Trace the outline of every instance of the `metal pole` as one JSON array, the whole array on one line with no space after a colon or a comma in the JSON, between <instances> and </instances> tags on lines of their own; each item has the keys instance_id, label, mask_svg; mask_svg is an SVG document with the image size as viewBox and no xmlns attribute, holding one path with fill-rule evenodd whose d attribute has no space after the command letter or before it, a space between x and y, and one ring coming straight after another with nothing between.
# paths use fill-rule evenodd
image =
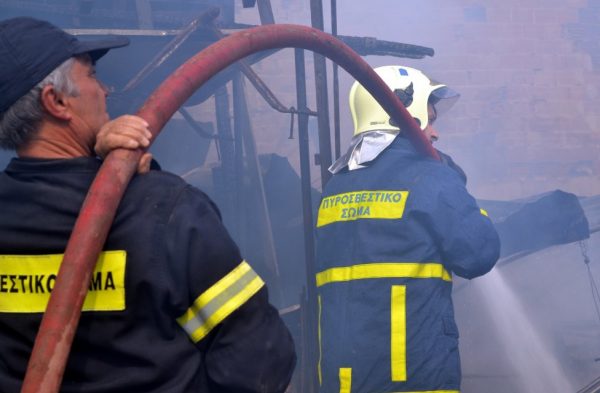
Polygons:
<instances>
[{"instance_id":1,"label":"metal pole","mask_svg":"<svg viewBox=\"0 0 600 393\"><path fill-rule=\"evenodd\" d=\"M303 343L303 347L307 355L306 364L309 368L307 384L310 391L316 391L317 384L316 375L317 354L318 350L316 328L318 319L315 280L316 276L314 235L313 226L311 189L310 160L308 130L308 116L305 112L307 104L306 91L306 80L304 50L295 48L296 87L298 111L298 135L300 162L304 237L306 269L307 307L306 313L307 319L305 328L307 332L308 342Z\"/></svg>"},{"instance_id":2,"label":"metal pole","mask_svg":"<svg viewBox=\"0 0 600 393\"><path fill-rule=\"evenodd\" d=\"M319 160L322 186L324 186L331 176L328 169L332 162L331 155L330 127L329 120L328 96L327 87L327 76L325 60L324 56L314 52L315 87L318 117L319 139ZM321 0L311 0L311 22L313 27L318 29L324 32L323 9Z\"/></svg>"},{"instance_id":3,"label":"metal pole","mask_svg":"<svg viewBox=\"0 0 600 393\"><path fill-rule=\"evenodd\" d=\"M245 188L244 147L243 149L244 137L244 130L239 118L237 105L235 97L237 93L235 83L233 87L234 100L233 104L234 108L233 112L234 114L234 166L236 193L235 191L236 215L236 224L238 246L243 250L247 248L248 244L248 233L247 229L248 219L248 199L244 196Z\"/></svg>"},{"instance_id":4,"label":"metal pole","mask_svg":"<svg viewBox=\"0 0 600 393\"><path fill-rule=\"evenodd\" d=\"M274 24L275 22L270 0L257 0L257 4L259 12L261 23L263 25L270 24Z\"/></svg>"},{"instance_id":5,"label":"metal pole","mask_svg":"<svg viewBox=\"0 0 600 393\"><path fill-rule=\"evenodd\" d=\"M231 120L229 98L229 94L225 85L223 85L216 90L215 95L215 106L217 125L217 132L220 138L219 143L221 158L222 190L219 205L224 209L223 219L227 227L231 229L236 228L234 224L236 215L235 193L236 189L235 183L234 150L233 134L231 124Z\"/></svg>"},{"instance_id":6,"label":"metal pole","mask_svg":"<svg viewBox=\"0 0 600 393\"><path fill-rule=\"evenodd\" d=\"M337 63L333 63L333 99L334 121L334 143L335 159L339 158L341 154L340 127L340 119L339 96L339 86L338 67ZM337 0L331 0L331 18L332 36L337 37Z\"/></svg>"}]
</instances>

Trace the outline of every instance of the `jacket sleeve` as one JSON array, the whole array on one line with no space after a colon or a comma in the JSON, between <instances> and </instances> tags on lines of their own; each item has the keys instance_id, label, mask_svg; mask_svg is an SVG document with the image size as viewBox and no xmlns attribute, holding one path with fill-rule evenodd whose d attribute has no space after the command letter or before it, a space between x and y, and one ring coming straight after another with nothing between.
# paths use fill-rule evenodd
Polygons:
<instances>
[{"instance_id":1,"label":"jacket sleeve","mask_svg":"<svg viewBox=\"0 0 600 393\"><path fill-rule=\"evenodd\" d=\"M224 392L273 393L284 392L288 385L295 365L295 352L291 336L275 308L269 304L267 288L248 262L242 259L237 247L222 224L217 208L208 197L193 187L187 187L181 194L169 219L167 230L170 258L179 274L183 291L184 312L176 317L177 321L204 355L204 368L212 391Z\"/></svg>"},{"instance_id":2,"label":"jacket sleeve","mask_svg":"<svg viewBox=\"0 0 600 393\"><path fill-rule=\"evenodd\" d=\"M442 171L437 173L442 175L427 179L427 185L421 197L428 200L425 210L428 217L429 226L446 268L461 277L470 279L483 275L491 270L499 258L500 246L500 240L492 222L485 211L479 208L475 200L467 191L462 181L451 169L444 167Z\"/></svg>"}]
</instances>

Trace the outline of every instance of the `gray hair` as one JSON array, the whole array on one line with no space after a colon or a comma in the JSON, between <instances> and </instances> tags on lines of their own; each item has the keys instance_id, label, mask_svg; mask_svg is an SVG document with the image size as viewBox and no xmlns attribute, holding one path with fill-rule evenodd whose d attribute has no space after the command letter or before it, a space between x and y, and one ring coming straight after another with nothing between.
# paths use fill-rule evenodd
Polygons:
<instances>
[{"instance_id":1,"label":"gray hair","mask_svg":"<svg viewBox=\"0 0 600 393\"><path fill-rule=\"evenodd\" d=\"M77 96L79 93L77 86L72 80L70 74L71 69L75 59L71 57L59 66L32 89L18 100L3 113L0 113L0 148L8 150L15 150L28 141L37 130L43 118L44 112L40 98L42 89L47 85L53 85L57 91L72 96Z\"/></svg>"}]
</instances>

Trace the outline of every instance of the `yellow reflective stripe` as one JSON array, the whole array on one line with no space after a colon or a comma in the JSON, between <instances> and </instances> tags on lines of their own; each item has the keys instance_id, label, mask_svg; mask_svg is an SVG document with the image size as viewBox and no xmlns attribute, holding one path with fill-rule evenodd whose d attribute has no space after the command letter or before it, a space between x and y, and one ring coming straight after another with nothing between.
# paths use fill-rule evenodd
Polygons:
<instances>
[{"instance_id":1,"label":"yellow reflective stripe","mask_svg":"<svg viewBox=\"0 0 600 393\"><path fill-rule=\"evenodd\" d=\"M351 388L352 370L351 368L340 368L339 370L340 392L341 393L349 393L351 392Z\"/></svg>"},{"instance_id":2,"label":"yellow reflective stripe","mask_svg":"<svg viewBox=\"0 0 600 393\"><path fill-rule=\"evenodd\" d=\"M318 212L317 227L321 227L336 222L352 221L360 219L397 219L402 218L404 211L409 191L393 190L362 190L360 191L350 192L329 196L322 199Z\"/></svg>"},{"instance_id":3,"label":"yellow reflective stripe","mask_svg":"<svg viewBox=\"0 0 600 393\"><path fill-rule=\"evenodd\" d=\"M442 264L436 263L369 263L343 267L331 268L321 272L316 275L316 283L317 287L336 282L342 282L363 279L386 278L437 278L446 281L452 281L451 276Z\"/></svg>"},{"instance_id":4,"label":"yellow reflective stripe","mask_svg":"<svg viewBox=\"0 0 600 393\"><path fill-rule=\"evenodd\" d=\"M484 209L480 208L480 213L485 216L488 217L489 217L488 212Z\"/></svg>"},{"instance_id":5,"label":"yellow reflective stripe","mask_svg":"<svg viewBox=\"0 0 600 393\"><path fill-rule=\"evenodd\" d=\"M391 297L391 376L393 382L401 382L406 381L406 286L392 286Z\"/></svg>"},{"instance_id":6,"label":"yellow reflective stripe","mask_svg":"<svg viewBox=\"0 0 600 393\"><path fill-rule=\"evenodd\" d=\"M322 339L321 328L322 306L322 300L320 294L318 297L318 344L319 348L318 369L318 376L319 384L321 387L322 383L322 370L321 366L322 356Z\"/></svg>"},{"instance_id":7,"label":"yellow reflective stripe","mask_svg":"<svg viewBox=\"0 0 600 393\"><path fill-rule=\"evenodd\" d=\"M47 254L45 255L0 255L0 313L41 313L45 311L63 259L64 254ZM125 274L127 258L126 251L122 250L100 252L99 256L90 279L88 290L82 307L82 311L121 311L126 309L126 303Z\"/></svg>"},{"instance_id":8,"label":"yellow reflective stripe","mask_svg":"<svg viewBox=\"0 0 600 393\"><path fill-rule=\"evenodd\" d=\"M263 280L259 277L246 261L242 261L237 267L198 297L193 304L177 321L188 334L195 343L199 341L207 335L211 330L254 295L264 284Z\"/></svg>"}]
</instances>

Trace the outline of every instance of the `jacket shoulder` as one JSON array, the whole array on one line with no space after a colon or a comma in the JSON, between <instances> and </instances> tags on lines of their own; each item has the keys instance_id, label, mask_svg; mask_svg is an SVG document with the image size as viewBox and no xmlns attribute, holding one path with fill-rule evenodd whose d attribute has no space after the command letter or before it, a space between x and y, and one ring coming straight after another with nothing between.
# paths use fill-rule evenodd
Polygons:
<instances>
[{"instance_id":1,"label":"jacket shoulder","mask_svg":"<svg viewBox=\"0 0 600 393\"><path fill-rule=\"evenodd\" d=\"M210 208L219 211L215 204L209 196L201 190L191 185L179 176L169 172L152 170L145 174L135 176L131 181L123 199L131 202L148 204L149 202L161 205L173 205L182 203L181 198L185 195L185 203L200 206L205 205Z\"/></svg>"}]
</instances>

